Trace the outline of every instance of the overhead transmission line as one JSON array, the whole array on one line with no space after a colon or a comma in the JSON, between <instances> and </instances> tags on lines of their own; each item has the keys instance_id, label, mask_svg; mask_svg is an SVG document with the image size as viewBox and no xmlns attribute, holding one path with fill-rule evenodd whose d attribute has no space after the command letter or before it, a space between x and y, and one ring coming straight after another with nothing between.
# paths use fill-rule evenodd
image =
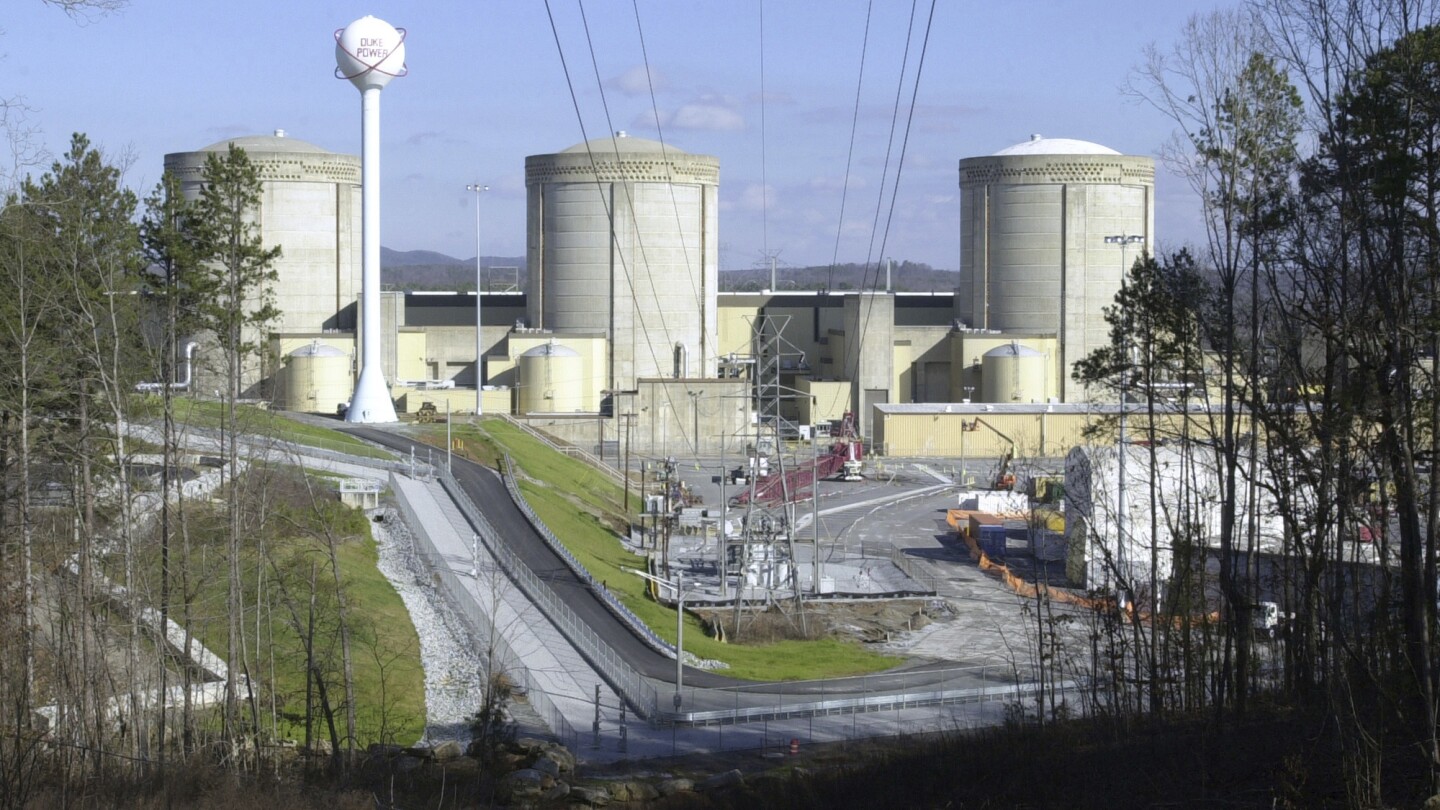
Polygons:
<instances>
[{"instance_id":1,"label":"overhead transmission line","mask_svg":"<svg viewBox=\"0 0 1440 810\"><path fill-rule=\"evenodd\" d=\"M596 188L609 223L609 239L618 257L630 297L632 324L638 323L651 361L657 369L662 367L645 318L636 317L639 298L636 289L631 266L614 230L614 212L609 201L603 193L604 184L600 176L598 165L578 102L578 98L565 56L549 0L544 0L548 17L577 120L595 181ZM593 69L599 90L607 126L615 133L598 67L598 63L582 0L577 0ZM665 319L664 309L659 306L659 296L652 275L646 273L652 299L655 303L660 320L660 329L667 346L673 345L672 335ZM611 386L615 383L614 357L617 336L614 329L614 314L612 301L610 337L611 368L608 377ZM667 386L663 388L666 405L676 420L682 419L671 392ZM648 268L643 240L637 229L635 241L640 257L640 263ZM628 184L621 183L630 210L635 211L634 201ZM635 350L632 330L631 361L633 375ZM618 158L619 150L618 139L612 136L612 144ZM698 444L698 436L691 441L693 451ZM676 207L677 223L680 216ZM675 205L672 188L672 205ZM700 326L704 329L703 321Z\"/></svg>"},{"instance_id":2,"label":"overhead transmission line","mask_svg":"<svg viewBox=\"0 0 1440 810\"><path fill-rule=\"evenodd\" d=\"M852 113L852 124L847 152L847 160L842 182L842 191L836 237L832 260L827 276L826 289L833 289L835 268L838 262L838 252L844 228L845 209L848 196L848 183L853 162L853 156L858 127L858 113L860 108L866 60L868 52L868 40L874 0L868 3L860 57L859 72L856 83L855 101Z\"/></svg>"},{"instance_id":3,"label":"overhead transmission line","mask_svg":"<svg viewBox=\"0 0 1440 810\"><path fill-rule=\"evenodd\" d=\"M927 19L913 83L911 96L900 146L885 224L880 240L880 256L883 257L893 219L911 129L931 31L936 2L932 0ZM877 197L875 219L871 239L872 249L874 244L875 232L879 230L879 216L885 193L884 186L894 142L899 106L904 84L905 65L908 61L914 30L914 15L916 4L912 1L912 8L900 78L897 84L896 100L892 113L891 130L880 191ZM861 336L867 331L874 307L866 308L863 318L857 317L857 327L852 350L852 339L847 336L847 357L853 355L860 345ZM878 283L880 262L877 258L872 279L868 270L862 274L862 291ZM866 262L867 268L874 252L867 252Z\"/></svg>"}]
</instances>

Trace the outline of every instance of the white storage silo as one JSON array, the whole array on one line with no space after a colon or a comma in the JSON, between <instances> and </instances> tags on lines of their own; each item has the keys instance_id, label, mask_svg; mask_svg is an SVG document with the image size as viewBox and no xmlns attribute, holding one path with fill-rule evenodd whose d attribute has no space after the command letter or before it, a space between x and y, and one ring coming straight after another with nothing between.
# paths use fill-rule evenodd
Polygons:
<instances>
[{"instance_id":1,"label":"white storage silo","mask_svg":"<svg viewBox=\"0 0 1440 810\"><path fill-rule=\"evenodd\" d=\"M982 359L981 392L983 402L997 403L1020 402L1042 402L1046 400L1046 367L1045 356L1041 351L1013 342L994 348L985 353Z\"/></svg>"},{"instance_id":2,"label":"white storage silo","mask_svg":"<svg viewBox=\"0 0 1440 810\"><path fill-rule=\"evenodd\" d=\"M1121 286L1122 265L1132 263L1144 249L1153 248L1154 162L1149 157L1123 155L1102 145L1076 140L1035 137L990 156L962 159L959 164L961 196L961 278L956 298L957 316L971 327L1015 333L1052 334L1059 338L1062 397L1069 402L1083 398L1083 390L1070 378L1073 364L1110 340L1103 312ZM1124 235L1144 239L1123 250L1105 238Z\"/></svg>"},{"instance_id":3,"label":"white storage silo","mask_svg":"<svg viewBox=\"0 0 1440 810\"><path fill-rule=\"evenodd\" d=\"M551 341L532 348L523 353L519 359L519 413L571 413L584 410L583 362L581 355L573 349Z\"/></svg>"},{"instance_id":4,"label":"white storage silo","mask_svg":"<svg viewBox=\"0 0 1440 810\"><path fill-rule=\"evenodd\" d=\"M562 333L603 333L610 341L604 388L631 389L638 377L713 376L717 351L716 293L718 284L718 159L706 155L692 155L656 141L628 137L622 132L613 137L591 140L558 153L526 157L528 324Z\"/></svg>"},{"instance_id":5,"label":"white storage silo","mask_svg":"<svg viewBox=\"0 0 1440 810\"><path fill-rule=\"evenodd\" d=\"M316 341L291 352L281 373L279 407L285 410L335 414L338 405L349 402L353 387L350 355L340 349Z\"/></svg>"}]
</instances>

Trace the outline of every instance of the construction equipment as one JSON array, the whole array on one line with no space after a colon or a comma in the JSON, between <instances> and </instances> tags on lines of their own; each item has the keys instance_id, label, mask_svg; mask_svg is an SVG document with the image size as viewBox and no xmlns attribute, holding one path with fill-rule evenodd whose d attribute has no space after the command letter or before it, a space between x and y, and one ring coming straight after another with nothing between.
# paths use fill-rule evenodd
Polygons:
<instances>
[{"instance_id":1,"label":"construction equipment","mask_svg":"<svg viewBox=\"0 0 1440 810\"><path fill-rule=\"evenodd\" d=\"M982 426L997 435L1007 443L1008 447L1001 457L995 473L991 480L991 488L997 490L1010 490L1015 486L1016 476L1008 470L1014 458L1016 445L1013 439L993 426L978 417L967 423L962 421L962 430L971 432L978 431Z\"/></svg>"},{"instance_id":2,"label":"construction equipment","mask_svg":"<svg viewBox=\"0 0 1440 810\"><path fill-rule=\"evenodd\" d=\"M433 423L438 420L438 411L436 406L433 401L425 401L419 408L416 413L416 422L424 424Z\"/></svg>"},{"instance_id":3,"label":"construction equipment","mask_svg":"<svg viewBox=\"0 0 1440 810\"><path fill-rule=\"evenodd\" d=\"M812 468L802 464L781 475L770 475L757 465L750 473L756 476L753 498L759 504L775 504L788 498L797 499L819 479L827 479L837 475L843 481L861 481L864 451L863 443L856 434L854 415L848 411L841 421L840 429L831 433L833 441L829 449L817 457ZM741 506L750 502L752 492L748 489L731 499L732 505Z\"/></svg>"}]
</instances>

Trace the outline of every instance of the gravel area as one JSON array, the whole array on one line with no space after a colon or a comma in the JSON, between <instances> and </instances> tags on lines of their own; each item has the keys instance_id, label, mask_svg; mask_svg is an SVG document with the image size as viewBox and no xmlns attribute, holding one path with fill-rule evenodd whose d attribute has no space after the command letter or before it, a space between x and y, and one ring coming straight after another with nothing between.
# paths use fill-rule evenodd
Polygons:
<instances>
[{"instance_id":1,"label":"gravel area","mask_svg":"<svg viewBox=\"0 0 1440 810\"><path fill-rule=\"evenodd\" d=\"M431 743L453 740L467 745L470 735L466 718L474 712L481 689L483 663L467 640L467 635L450 615L436 589L430 586L428 575L421 571L413 548L412 535L396 509L385 507L371 513L384 515L383 522L371 522L379 553L378 568L396 588L408 610L419 637L422 663L425 672L427 719L424 742Z\"/></svg>"}]
</instances>

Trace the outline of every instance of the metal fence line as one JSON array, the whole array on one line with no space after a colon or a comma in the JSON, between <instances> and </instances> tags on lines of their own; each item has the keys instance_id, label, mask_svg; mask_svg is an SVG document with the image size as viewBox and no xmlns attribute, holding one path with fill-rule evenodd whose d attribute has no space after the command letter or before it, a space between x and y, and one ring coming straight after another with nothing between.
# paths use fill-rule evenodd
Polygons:
<instances>
[{"instance_id":1,"label":"metal fence line","mask_svg":"<svg viewBox=\"0 0 1440 810\"><path fill-rule=\"evenodd\" d=\"M472 598L432 541L402 490L392 482L392 490L402 513L419 545L417 551L432 574L438 578L442 597L462 618L467 628L481 644L481 649L491 650L491 659L485 663L491 675L502 671L525 689L531 706L543 718L559 741L572 747L579 743L579 735L539 685L521 658L505 639L502 633L495 632L493 618L484 614L477 599Z\"/></svg>"},{"instance_id":2,"label":"metal fence line","mask_svg":"<svg viewBox=\"0 0 1440 810\"><path fill-rule=\"evenodd\" d=\"M505 469L502 479L512 499L531 525L553 551L565 561L566 565L600 597L610 611L623 621L649 645L667 656L673 657L677 654L674 646L662 639L606 588L598 588L592 575L554 535L547 526L535 513L520 490L513 474L513 461L507 453L503 458Z\"/></svg>"},{"instance_id":3,"label":"metal fence line","mask_svg":"<svg viewBox=\"0 0 1440 810\"><path fill-rule=\"evenodd\" d=\"M501 542L498 533L464 492L448 471L442 471L439 477L443 486L476 528L481 539L505 571L561 632L642 718L653 719L659 710L656 689L626 662L547 585Z\"/></svg>"},{"instance_id":4,"label":"metal fence line","mask_svg":"<svg viewBox=\"0 0 1440 810\"><path fill-rule=\"evenodd\" d=\"M595 469L608 477L619 486L625 486L625 475L592 453L574 445L562 444L526 423L509 414L492 414L496 417L514 426L557 452L582 460Z\"/></svg>"},{"instance_id":5,"label":"metal fence line","mask_svg":"<svg viewBox=\"0 0 1440 810\"><path fill-rule=\"evenodd\" d=\"M870 688L867 676L822 681L849 696L804 700L773 691L777 684L758 684L711 690L686 689L689 705L735 701L730 707L679 712L662 709L657 685L638 673L512 552L447 469L415 464L336 454L348 462L390 471L394 475L421 474L437 478L503 571L595 668L640 717L652 725L686 725L699 726L767 721L773 719L866 713L915 707L1024 700L1046 689L1056 694L1069 693L1083 687L1073 680L1050 685L1020 682L1018 672L1004 678L1008 683L953 689ZM442 583L447 601L457 608L476 637L488 640L488 621L430 540L398 486L391 488L424 547L423 554ZM530 692L531 704L563 743L580 745L581 737L530 674L502 634L497 634L492 646L504 669ZM606 604L630 621L642 638L673 656L673 646L660 639L603 588L597 590ZM985 681L1002 674L1003 667L971 667L922 671L929 682L967 675ZM516 488L511 495L540 534L573 568L580 565L530 509ZM915 579L932 588L935 577L906 567L915 563L892 546L876 557L888 557ZM577 573L593 586L594 579L580 566ZM513 476L503 476L508 489L514 487ZM740 695L746 696L751 705L740 706Z\"/></svg>"}]
</instances>

